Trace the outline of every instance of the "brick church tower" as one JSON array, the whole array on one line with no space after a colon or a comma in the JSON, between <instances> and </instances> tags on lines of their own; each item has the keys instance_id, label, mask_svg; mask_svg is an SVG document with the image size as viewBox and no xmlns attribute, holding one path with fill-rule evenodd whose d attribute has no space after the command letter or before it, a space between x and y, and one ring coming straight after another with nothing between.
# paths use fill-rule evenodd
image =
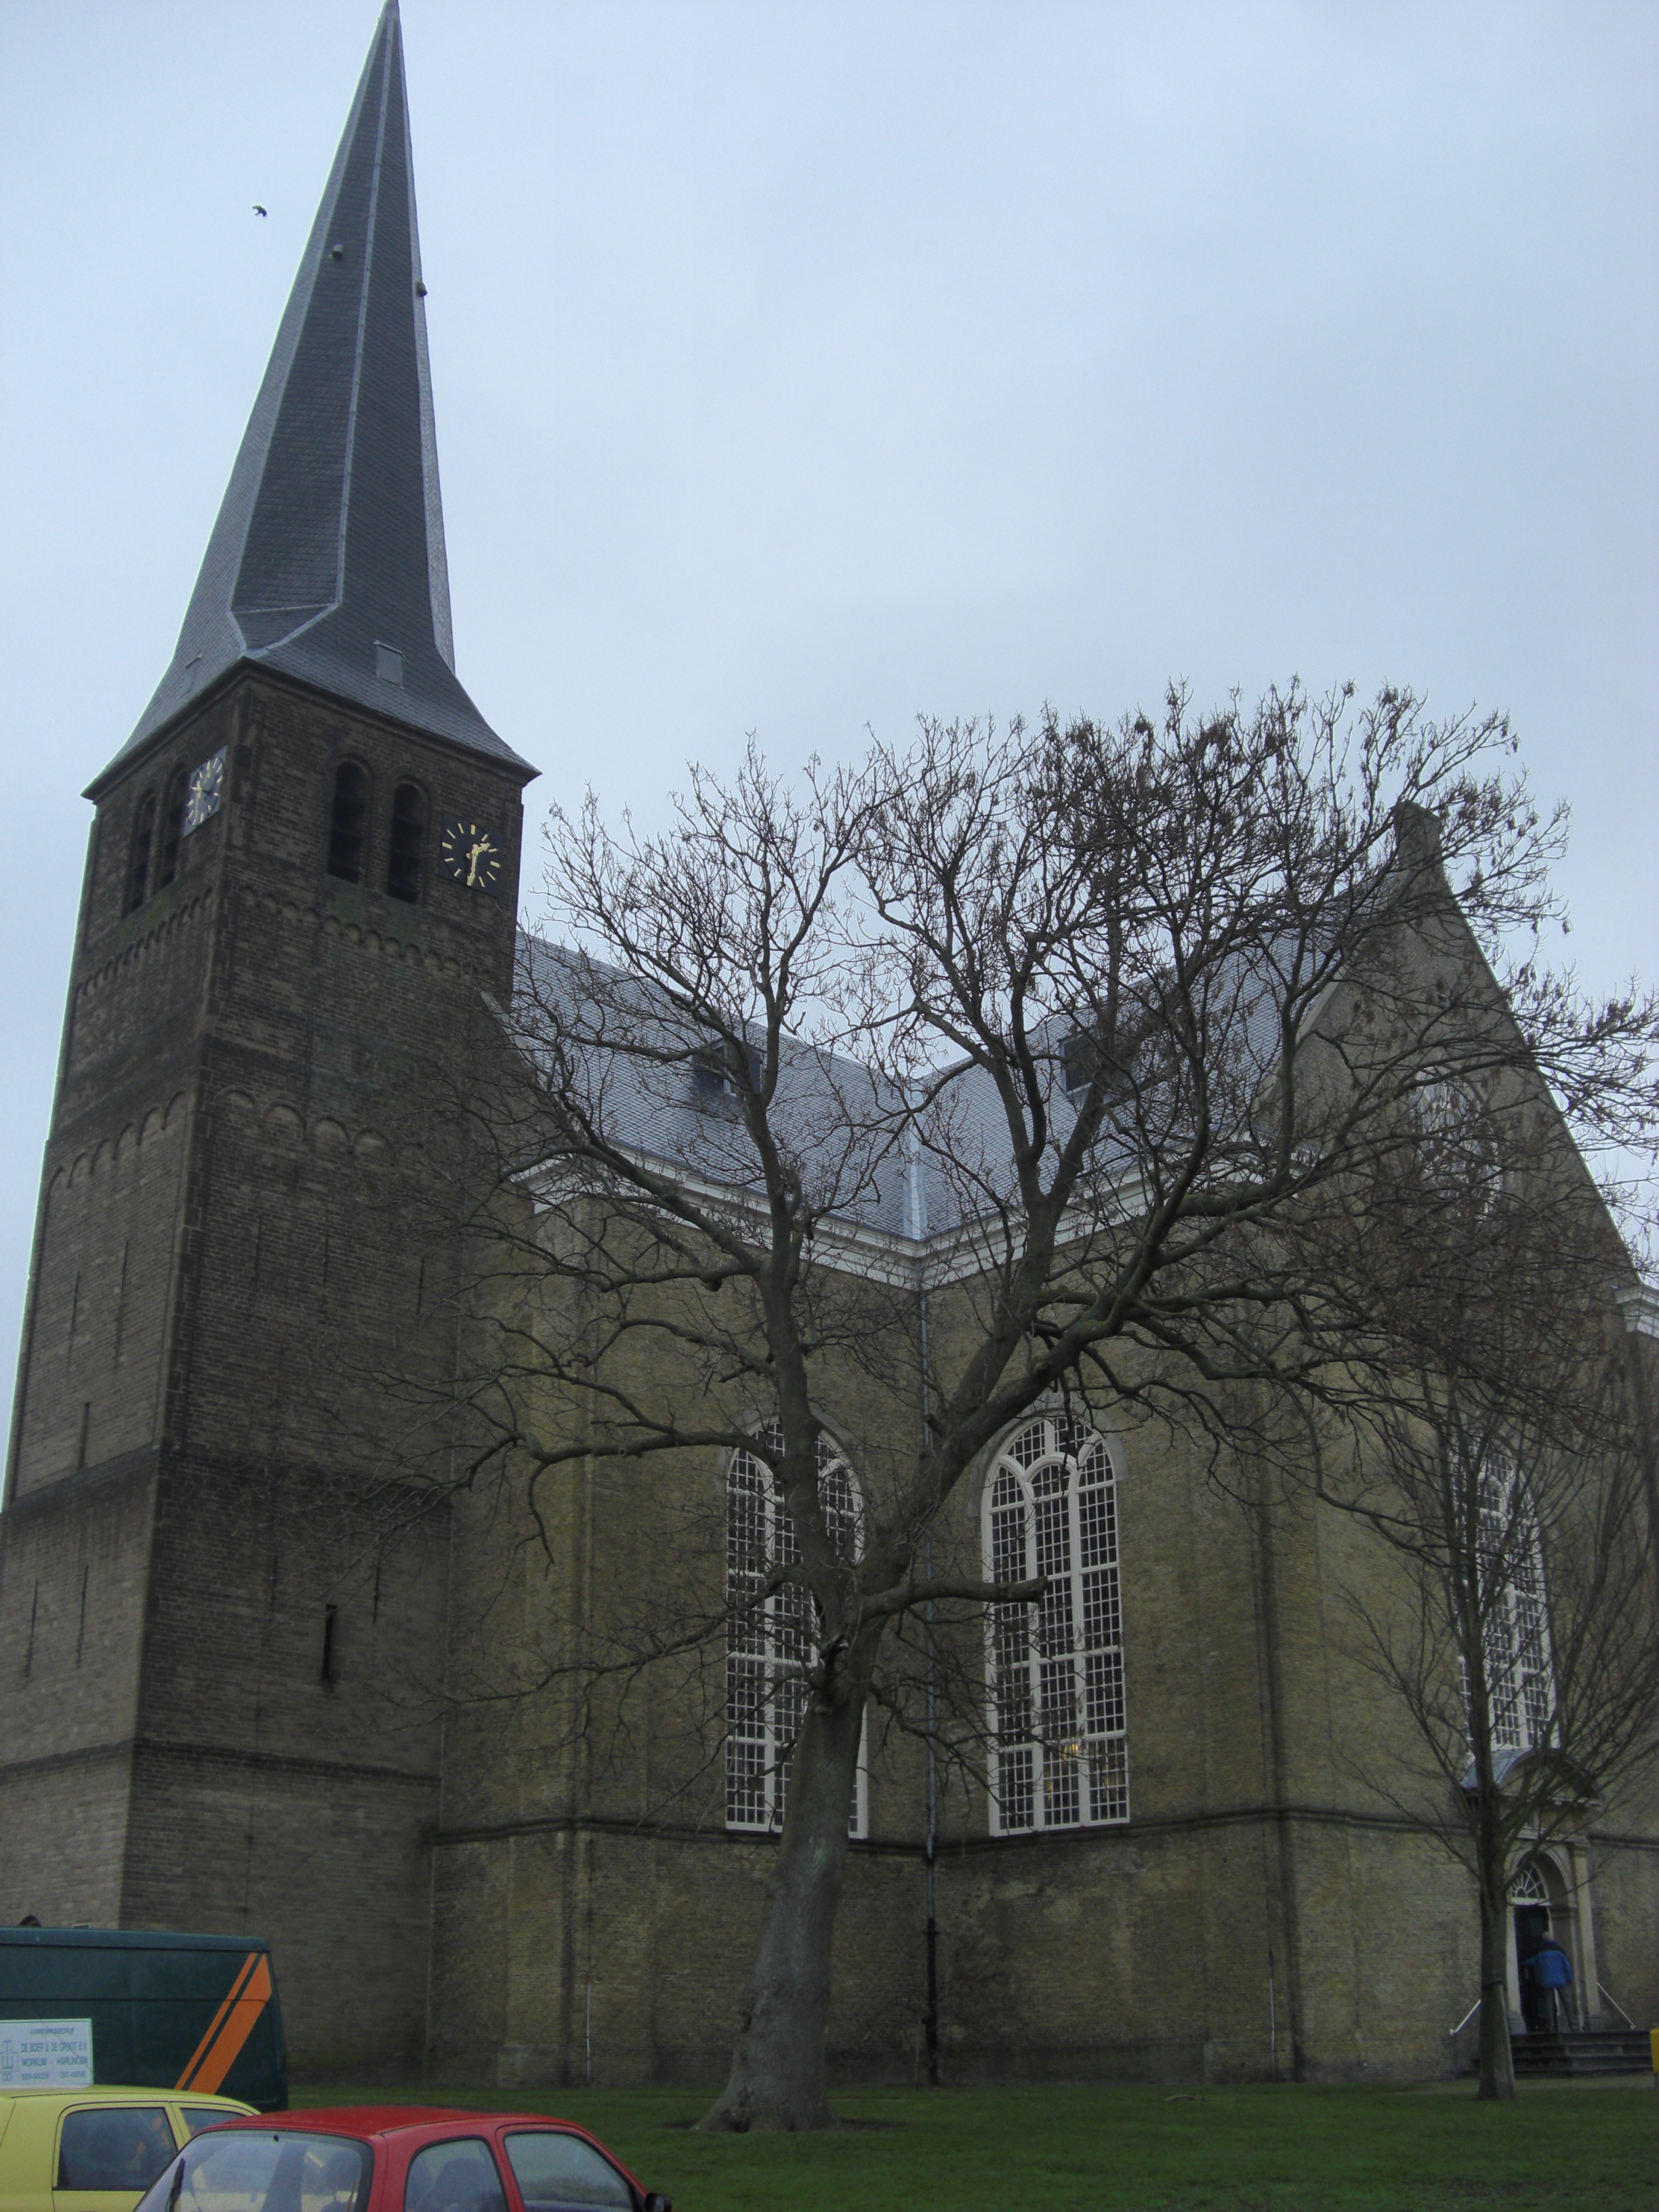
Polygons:
<instances>
[{"instance_id":1,"label":"brick church tower","mask_svg":"<svg viewBox=\"0 0 1659 2212\"><path fill-rule=\"evenodd\" d=\"M442 1646L446 1563L441 1528L353 1578L312 1537L364 1445L356 1424L321 1419L311 1383L343 1346L420 1341L423 1256L398 1191L422 1159L422 1076L456 1022L510 985L523 786L534 773L487 726L455 676L398 16L391 0L381 21L169 667L134 732L86 793L95 805L41 1195L0 1527L0 1919L250 1931L275 1943L295 2060L341 2066L416 2058L423 2031L429 1887L424 1839L437 1811L439 1732L406 1690L422 1656Z\"/></svg>"}]
</instances>

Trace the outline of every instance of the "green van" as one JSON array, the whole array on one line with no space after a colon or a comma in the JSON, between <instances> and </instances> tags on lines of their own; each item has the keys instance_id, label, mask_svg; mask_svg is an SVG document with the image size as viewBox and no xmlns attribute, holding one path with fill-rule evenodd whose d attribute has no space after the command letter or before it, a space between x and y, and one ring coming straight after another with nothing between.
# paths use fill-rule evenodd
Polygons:
<instances>
[{"instance_id":1,"label":"green van","mask_svg":"<svg viewBox=\"0 0 1659 2212\"><path fill-rule=\"evenodd\" d=\"M0 2095L10 2090L110 2083L232 2097L265 2112L288 2107L287 2063L280 2009L268 1946L264 1941L235 1936L106 1929L0 1927ZM27 2032L20 2023L64 2023L61 2033Z\"/></svg>"}]
</instances>

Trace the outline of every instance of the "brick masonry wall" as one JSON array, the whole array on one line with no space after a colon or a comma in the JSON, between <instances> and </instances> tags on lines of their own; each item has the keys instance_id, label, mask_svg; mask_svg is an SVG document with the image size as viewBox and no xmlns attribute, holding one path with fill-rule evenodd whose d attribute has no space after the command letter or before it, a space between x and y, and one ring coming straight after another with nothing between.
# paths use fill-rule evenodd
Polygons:
<instances>
[{"instance_id":1,"label":"brick masonry wall","mask_svg":"<svg viewBox=\"0 0 1659 2212\"><path fill-rule=\"evenodd\" d=\"M396 1474L380 1391L389 1346L433 1370L444 1356L422 1313L428 1076L489 991L509 986L520 822L519 775L268 678L241 672L100 798L90 852L37 1240L0 1552L0 1723L6 1754L1 1886L43 1917L256 1931L272 1941L295 2063L392 2069L411 2063L422 2039L429 1882L425 1838L436 1808L440 1728L420 1663L444 1617L447 1534L439 1516L387 1549L384 1488L369 1510L365 1479ZM176 879L122 913L137 809L223 745L230 768L222 811L180 843ZM508 848L499 900L453 885L436 867L440 817L447 810L491 823ZM332 778L349 757L371 781L361 884L325 873ZM427 803L419 902L386 894L392 791L409 780ZM59 1844L64 1806L81 1808L72 1846Z\"/></svg>"},{"instance_id":2,"label":"brick masonry wall","mask_svg":"<svg viewBox=\"0 0 1659 2212\"><path fill-rule=\"evenodd\" d=\"M154 1455L137 1453L103 1474L70 1481L14 1506L0 1521L0 1680L5 1727L0 1747L0 1920L14 1924L29 1912L46 1923L118 1923L149 1540L155 1499Z\"/></svg>"},{"instance_id":3,"label":"brick masonry wall","mask_svg":"<svg viewBox=\"0 0 1659 2212\"><path fill-rule=\"evenodd\" d=\"M1358 2080L1428 2076L1452 2070L1449 2030L1464 2012L1479 1954L1472 1910L1425 1838L1304 1824L1296 1837L1316 1897L1308 1947L1307 2006L1297 2029L1282 1954L1271 1984L1261 1911L1264 1862L1282 1838L1261 1820L985 1843L945 1853L939 1868L941 2049L947 2080L1250 2080L1271 2076ZM438 1853L430 2078L497 2084L719 2081L766 1905L769 1844L707 1831L655 1837L549 1826L505 1837L447 1843ZM920 1850L855 1845L838 1921L830 2046L832 2078L841 2081L912 2079L919 2067L925 1985L925 1875Z\"/></svg>"},{"instance_id":4,"label":"brick masonry wall","mask_svg":"<svg viewBox=\"0 0 1659 2212\"><path fill-rule=\"evenodd\" d=\"M1646 1830L1595 1840L1592 1892L1600 1979L1604 1987L1593 1999L1605 2028L1623 2028L1630 2021L1644 2032L1659 2024L1659 1819L1650 1819Z\"/></svg>"},{"instance_id":5,"label":"brick masonry wall","mask_svg":"<svg viewBox=\"0 0 1659 2212\"><path fill-rule=\"evenodd\" d=\"M1349 1522L1230 1467L1224 1487L1201 1452L1151 1427L1126 1436L1119 1488L1132 1816L1124 1827L993 1838L982 1796L954 1781L944 1795L939 1884L942 2044L947 2079L1385 2080L1448 2075L1468 2054L1451 2038L1479 1986L1474 1884L1389 1801L1402 1790L1433 1792L1408 1724L1355 1661L1343 1590L1381 1595L1394 1564ZM766 1901L770 1843L725 1833L709 1681L682 1673L621 1702L602 1692L579 1737L567 1692L546 1690L503 1711L458 1712L449 1729L435 1877L429 2077L514 2083L720 2080ZM468 1625L483 1620L501 1673L565 1648L574 1627L648 1614L659 1577L684 1601L696 1578L718 1589L723 1486L717 1455L689 1454L641 1469L593 1462L565 1469L544 1491L550 1557L507 1497L470 1501L456 1522L450 1632L463 1678L483 1657ZM841 2081L914 2075L924 1999L923 1780L917 1747L878 1744L870 1775L870 1841L853 1846L837 1933L831 2072ZM1603 1953L1639 1993L1652 1969L1651 1854L1629 1853L1599 1875ZM866 1472L882 1435L902 1434L907 1408L855 1374L823 1377L824 1407ZM936 1559L977 1571L980 1483L968 1482L938 1540Z\"/></svg>"}]
</instances>

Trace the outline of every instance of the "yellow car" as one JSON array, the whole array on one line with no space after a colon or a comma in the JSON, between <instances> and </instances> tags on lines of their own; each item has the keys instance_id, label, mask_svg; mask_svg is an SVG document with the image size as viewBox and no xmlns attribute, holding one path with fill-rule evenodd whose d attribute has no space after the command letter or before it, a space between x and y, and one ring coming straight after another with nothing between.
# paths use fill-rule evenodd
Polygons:
<instances>
[{"instance_id":1,"label":"yellow car","mask_svg":"<svg viewBox=\"0 0 1659 2212\"><path fill-rule=\"evenodd\" d=\"M143 2191L193 2135L253 2108L232 2099L138 2087L99 2087L75 2090L30 2089L0 2094L0 2212L131 2212Z\"/></svg>"}]
</instances>

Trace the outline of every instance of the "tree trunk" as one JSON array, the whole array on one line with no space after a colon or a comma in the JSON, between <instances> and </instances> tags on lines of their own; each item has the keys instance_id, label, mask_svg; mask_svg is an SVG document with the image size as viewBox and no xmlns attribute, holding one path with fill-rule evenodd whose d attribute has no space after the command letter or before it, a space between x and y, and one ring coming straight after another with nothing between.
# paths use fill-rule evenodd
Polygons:
<instances>
[{"instance_id":1,"label":"tree trunk","mask_svg":"<svg viewBox=\"0 0 1659 2212\"><path fill-rule=\"evenodd\" d=\"M698 2124L708 2130L805 2130L834 2125L825 2087L824 2039L830 1992L834 1923L844 1874L868 1666L856 1669L842 1701L826 1710L815 1698L801 1730L789 1771L787 1808L768 1919L739 2019L726 2092Z\"/></svg>"},{"instance_id":2,"label":"tree trunk","mask_svg":"<svg viewBox=\"0 0 1659 2212\"><path fill-rule=\"evenodd\" d=\"M1508 1996L1507 1958L1509 1934L1505 1855L1498 1850L1495 1863L1480 1867L1481 1929L1481 1979L1479 2028L1479 2099L1512 2101L1516 2094Z\"/></svg>"}]
</instances>

